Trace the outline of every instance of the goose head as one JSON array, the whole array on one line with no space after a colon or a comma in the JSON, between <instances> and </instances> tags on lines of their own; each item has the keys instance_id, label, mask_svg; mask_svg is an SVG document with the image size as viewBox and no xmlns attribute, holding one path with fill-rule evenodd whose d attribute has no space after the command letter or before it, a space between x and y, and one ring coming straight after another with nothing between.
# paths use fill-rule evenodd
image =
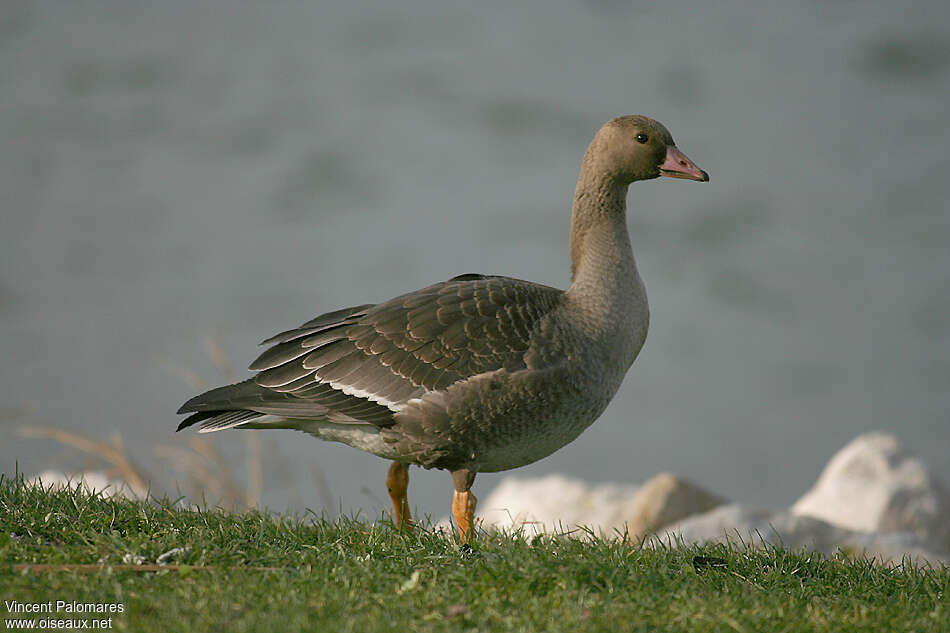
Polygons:
<instances>
[{"instance_id":1,"label":"goose head","mask_svg":"<svg viewBox=\"0 0 950 633\"><path fill-rule=\"evenodd\" d=\"M628 115L610 120L600 129L591 145L588 158L597 163L597 171L622 184L627 184L640 180L653 179L662 176L706 182L710 176L677 148L669 131L661 123L648 117L639 115Z\"/></svg>"}]
</instances>

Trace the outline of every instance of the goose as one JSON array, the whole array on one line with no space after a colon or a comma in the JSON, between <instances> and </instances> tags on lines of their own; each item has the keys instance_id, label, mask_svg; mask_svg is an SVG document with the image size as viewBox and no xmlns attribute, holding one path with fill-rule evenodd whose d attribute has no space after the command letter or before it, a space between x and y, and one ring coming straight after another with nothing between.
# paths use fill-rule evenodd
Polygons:
<instances>
[{"instance_id":1,"label":"goose","mask_svg":"<svg viewBox=\"0 0 950 633\"><path fill-rule=\"evenodd\" d=\"M324 440L340 442L391 461L386 482L397 527L413 526L407 495L410 464L449 471L454 485L452 512L462 545L473 540L476 498L471 489L477 473L506 471L535 462L573 441L604 412L645 342L649 321L647 296L634 258L626 224L626 201L629 184L662 176L706 182L710 177L678 149L666 127L649 117L630 115L611 119L598 130L584 155L573 201L570 236L571 284L564 290L504 276L466 274L381 302L330 311L262 342L269 347L249 367L257 373L250 379L209 390L185 402L177 413L190 413L177 430L199 424L199 434L231 429L294 429Z\"/></svg>"}]
</instances>

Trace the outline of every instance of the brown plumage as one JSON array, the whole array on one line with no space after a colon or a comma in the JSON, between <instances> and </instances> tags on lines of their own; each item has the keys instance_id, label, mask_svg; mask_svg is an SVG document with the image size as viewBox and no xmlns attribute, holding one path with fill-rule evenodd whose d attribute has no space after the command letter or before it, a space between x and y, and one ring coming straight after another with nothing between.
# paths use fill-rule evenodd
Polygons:
<instances>
[{"instance_id":1,"label":"brown plumage","mask_svg":"<svg viewBox=\"0 0 950 633\"><path fill-rule=\"evenodd\" d=\"M330 312L263 342L271 345L249 368L259 373L252 379L208 391L186 402L178 413L193 413L178 426L179 430L198 423L202 433L230 428L287 428L305 431L322 439L340 441L394 461L387 482L399 523L408 523L408 463L450 470L456 489L453 509L463 540L471 538L475 499L470 490L475 474L518 467L544 457L569 442L598 417L615 392L645 339L649 316L646 297L631 250L625 222L627 186L634 181L666 176L705 181L709 177L677 150L667 129L650 118L631 116L611 120L598 132L586 153L575 195L571 234L572 284L566 291L507 277L467 274L376 304L367 304Z\"/></svg>"}]
</instances>

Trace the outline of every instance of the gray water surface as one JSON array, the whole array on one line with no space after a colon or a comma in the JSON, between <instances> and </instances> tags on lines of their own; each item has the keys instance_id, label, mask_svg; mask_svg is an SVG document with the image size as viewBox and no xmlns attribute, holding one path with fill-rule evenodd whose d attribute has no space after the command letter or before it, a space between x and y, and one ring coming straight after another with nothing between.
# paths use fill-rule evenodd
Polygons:
<instances>
[{"instance_id":1,"label":"gray water surface","mask_svg":"<svg viewBox=\"0 0 950 633\"><path fill-rule=\"evenodd\" d=\"M677 471L734 500L773 507L791 502L810 485L830 455L857 434L876 428L896 433L950 481L950 205L947 198L950 94L950 10L946 2L625 3L612 1L493 3L352 3L114 2L5 2L0 24L0 408L6 411L0 473L96 465L59 444L14 436L18 423L52 424L104 440L118 432L129 455L151 474L156 490L173 492L184 475L154 453L159 446L186 446L173 411L196 391L181 374L189 369L211 384L223 381L203 344L212 335L239 370L255 358L257 341L333 308L380 300L465 272L505 274L565 288L569 280L568 235L571 198L583 149L602 122L618 114L648 113L668 125L682 150L712 175L709 184L665 180L634 184L629 195L631 238L653 309L649 340L607 413L576 442L518 474L561 472L595 481L641 481L662 470ZM375 516L385 505L385 461L284 430L264 434L264 503L273 508L324 508L314 466L330 485L330 507ZM446 514L451 490L446 473L414 471L411 500L423 513ZM241 433L228 432L209 437L243 478L245 466ZM481 475L475 492L486 494L501 476Z\"/></svg>"}]
</instances>

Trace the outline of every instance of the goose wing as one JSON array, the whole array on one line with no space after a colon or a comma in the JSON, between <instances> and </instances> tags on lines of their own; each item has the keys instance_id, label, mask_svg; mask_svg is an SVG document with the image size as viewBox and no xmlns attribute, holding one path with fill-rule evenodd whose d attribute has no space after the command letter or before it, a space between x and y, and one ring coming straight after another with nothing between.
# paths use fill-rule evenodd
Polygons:
<instances>
[{"instance_id":1,"label":"goose wing","mask_svg":"<svg viewBox=\"0 0 950 633\"><path fill-rule=\"evenodd\" d=\"M251 364L250 369L259 372L253 379L207 392L187 402L179 412L194 412L179 428L202 422L203 432L240 425L262 414L345 423L369 423L384 427L393 424L392 414L410 399L485 372L501 369L523 369L537 323L561 302L563 291L513 278L467 274L374 305L369 304L328 313L262 342L271 346Z\"/></svg>"}]
</instances>

